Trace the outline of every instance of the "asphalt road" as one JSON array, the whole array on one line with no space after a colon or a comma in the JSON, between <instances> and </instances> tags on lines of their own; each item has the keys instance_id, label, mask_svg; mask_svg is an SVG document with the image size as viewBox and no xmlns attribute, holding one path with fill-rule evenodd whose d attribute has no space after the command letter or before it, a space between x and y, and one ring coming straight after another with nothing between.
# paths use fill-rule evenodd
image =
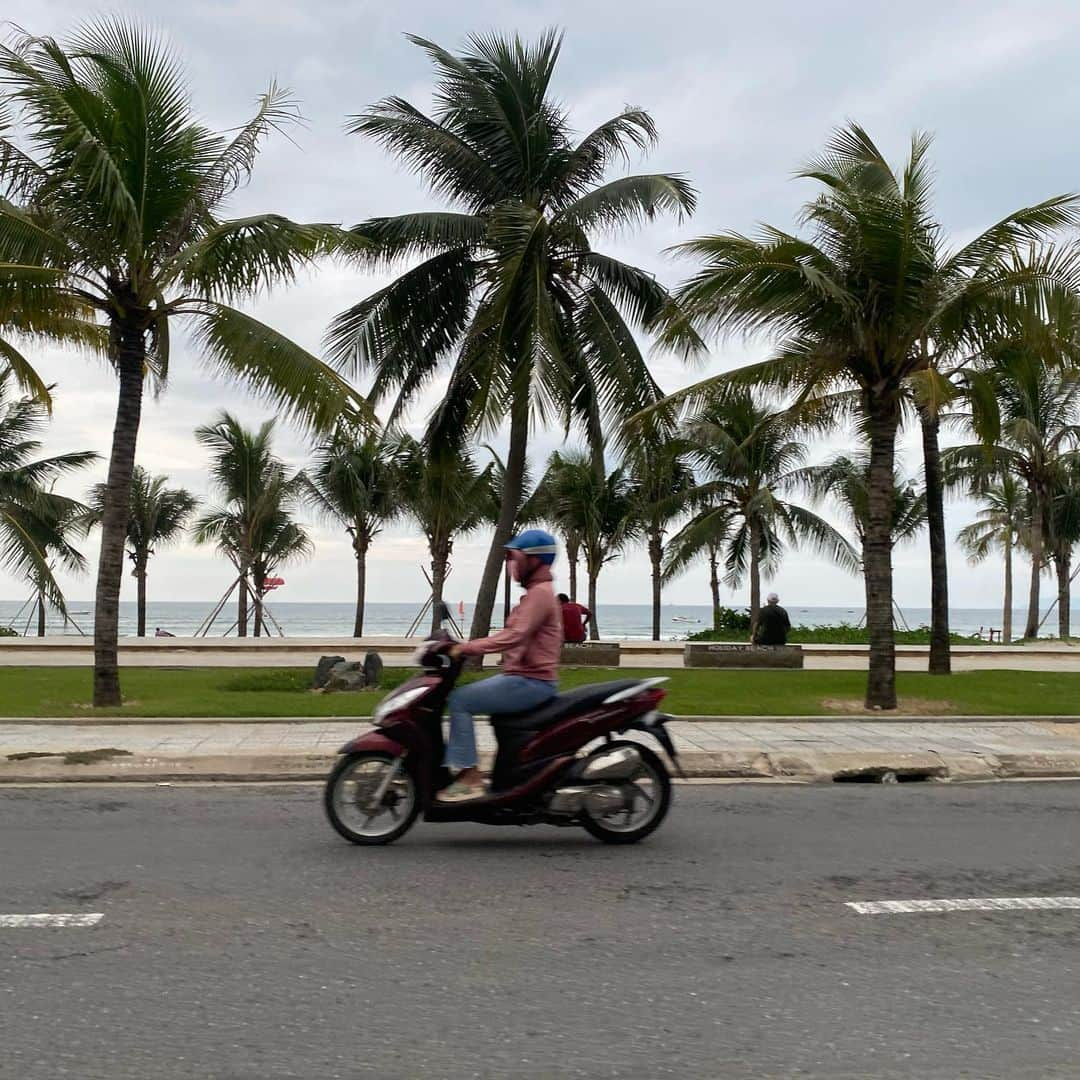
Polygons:
<instances>
[{"instance_id":1,"label":"asphalt road","mask_svg":"<svg viewBox=\"0 0 1080 1080\"><path fill-rule=\"evenodd\" d=\"M396 847L358 850L340 841L323 821L316 788L37 788L0 791L0 913L103 912L95 928L0 928L0 1078L125 1078L403 1078L734 1077L1043 1078L1080 1076L1080 911L957 912L931 915L858 915L844 901L954 897L1080 895L1080 783L970 786L682 786L667 825L635 849L608 849L578 831L420 825Z\"/></svg>"}]
</instances>

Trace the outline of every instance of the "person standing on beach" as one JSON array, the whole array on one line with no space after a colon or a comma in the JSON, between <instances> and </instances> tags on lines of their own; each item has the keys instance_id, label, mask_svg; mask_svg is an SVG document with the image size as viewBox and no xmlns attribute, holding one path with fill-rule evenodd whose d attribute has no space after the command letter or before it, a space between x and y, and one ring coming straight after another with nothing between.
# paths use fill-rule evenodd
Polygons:
<instances>
[{"instance_id":1,"label":"person standing on beach","mask_svg":"<svg viewBox=\"0 0 1080 1080\"><path fill-rule=\"evenodd\" d=\"M585 641L587 636L586 627L591 614L588 608L570 599L568 595L560 593L558 599L561 605L564 634L564 641L568 643L580 643Z\"/></svg>"},{"instance_id":2,"label":"person standing on beach","mask_svg":"<svg viewBox=\"0 0 1080 1080\"><path fill-rule=\"evenodd\" d=\"M787 636L791 626L788 614L784 608L779 605L779 596L775 593L770 593L767 598L767 604L759 612L757 629L753 644L762 645L782 646L787 644Z\"/></svg>"}]
</instances>

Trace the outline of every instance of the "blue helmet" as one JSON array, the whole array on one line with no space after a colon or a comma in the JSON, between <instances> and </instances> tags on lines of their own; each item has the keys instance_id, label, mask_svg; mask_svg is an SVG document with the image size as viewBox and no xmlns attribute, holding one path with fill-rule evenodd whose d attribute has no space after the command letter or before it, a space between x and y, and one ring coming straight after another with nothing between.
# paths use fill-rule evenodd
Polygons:
<instances>
[{"instance_id":1,"label":"blue helmet","mask_svg":"<svg viewBox=\"0 0 1080 1080\"><path fill-rule=\"evenodd\" d=\"M556 540L553 535L542 529L528 529L512 539L505 547L510 550L521 550L524 554L536 556L544 564L550 566L554 561L557 549Z\"/></svg>"}]
</instances>

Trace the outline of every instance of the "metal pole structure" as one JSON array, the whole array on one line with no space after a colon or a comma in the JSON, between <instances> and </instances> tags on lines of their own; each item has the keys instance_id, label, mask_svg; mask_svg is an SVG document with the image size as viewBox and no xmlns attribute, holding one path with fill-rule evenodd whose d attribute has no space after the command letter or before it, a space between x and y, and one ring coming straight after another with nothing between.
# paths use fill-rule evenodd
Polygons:
<instances>
[{"instance_id":1,"label":"metal pole structure","mask_svg":"<svg viewBox=\"0 0 1080 1080\"><path fill-rule=\"evenodd\" d=\"M214 607L211 612L203 621L196 630L194 634L195 637L207 636L217 618L231 597L241 579L239 576L229 587L221 598Z\"/></svg>"},{"instance_id":2,"label":"metal pole structure","mask_svg":"<svg viewBox=\"0 0 1080 1080\"><path fill-rule=\"evenodd\" d=\"M1039 623L1037 629L1041 630L1043 626L1057 607L1058 605L1058 599L1055 595L1054 599ZM1070 584L1072 584L1080 573L1080 566L1079 564L1070 577Z\"/></svg>"},{"instance_id":3,"label":"metal pole structure","mask_svg":"<svg viewBox=\"0 0 1080 1080\"><path fill-rule=\"evenodd\" d=\"M434 601L434 583L425 566L421 565L421 570L424 577L432 591L422 608L413 621L406 633L405 637L412 637L417 631L433 607ZM464 639L464 633L452 614L447 608L447 619L459 639ZM444 579L444 583L449 578L452 568L448 562Z\"/></svg>"}]
</instances>

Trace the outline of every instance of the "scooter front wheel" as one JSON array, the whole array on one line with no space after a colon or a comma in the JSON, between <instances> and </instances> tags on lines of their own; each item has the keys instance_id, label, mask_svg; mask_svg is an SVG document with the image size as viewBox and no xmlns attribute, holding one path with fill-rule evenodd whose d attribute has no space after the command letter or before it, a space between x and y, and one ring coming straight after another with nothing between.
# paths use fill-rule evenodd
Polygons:
<instances>
[{"instance_id":1,"label":"scooter front wheel","mask_svg":"<svg viewBox=\"0 0 1080 1080\"><path fill-rule=\"evenodd\" d=\"M593 815L586 807L580 823L590 834L606 843L617 844L632 844L644 839L662 823L670 807L672 792L671 780L663 761L647 747L626 741L617 741L603 745L596 753L605 753L622 746L632 747L640 756L641 764L631 777L614 785L623 790L623 806L605 813Z\"/></svg>"},{"instance_id":2,"label":"scooter front wheel","mask_svg":"<svg viewBox=\"0 0 1080 1080\"><path fill-rule=\"evenodd\" d=\"M420 808L416 781L402 758L383 753L369 752L345 755L336 765L328 778L324 795L324 808L332 826L345 839L357 845L382 845L391 843L403 835L414 824Z\"/></svg>"}]
</instances>

